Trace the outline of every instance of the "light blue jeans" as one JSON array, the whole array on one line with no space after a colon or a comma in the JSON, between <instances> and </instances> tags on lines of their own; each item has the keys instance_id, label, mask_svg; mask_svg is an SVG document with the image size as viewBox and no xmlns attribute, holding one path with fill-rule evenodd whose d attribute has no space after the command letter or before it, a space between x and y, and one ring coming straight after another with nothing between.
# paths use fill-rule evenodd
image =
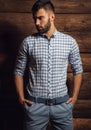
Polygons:
<instances>
[{"instance_id":1,"label":"light blue jeans","mask_svg":"<svg viewBox=\"0 0 91 130\"><path fill-rule=\"evenodd\" d=\"M47 126L48 126L48 122L50 121L52 128L52 130L73 130L73 122L72 111L73 105L72 103L66 104L67 103L62 103L58 105L48 106L41 103L33 103L33 105L29 106L26 104L25 105L25 113L24 126L24 130L46 130Z\"/></svg>"}]
</instances>

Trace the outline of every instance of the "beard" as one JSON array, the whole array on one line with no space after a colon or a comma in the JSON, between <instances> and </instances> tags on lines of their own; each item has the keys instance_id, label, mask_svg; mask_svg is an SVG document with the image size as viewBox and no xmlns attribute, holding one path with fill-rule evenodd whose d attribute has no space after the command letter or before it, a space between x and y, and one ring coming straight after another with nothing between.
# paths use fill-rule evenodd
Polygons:
<instances>
[{"instance_id":1,"label":"beard","mask_svg":"<svg viewBox=\"0 0 91 130\"><path fill-rule=\"evenodd\" d=\"M40 26L36 26L38 32L41 33L47 33L49 30L51 26L51 23L49 18L48 21L46 25L44 27Z\"/></svg>"}]
</instances>

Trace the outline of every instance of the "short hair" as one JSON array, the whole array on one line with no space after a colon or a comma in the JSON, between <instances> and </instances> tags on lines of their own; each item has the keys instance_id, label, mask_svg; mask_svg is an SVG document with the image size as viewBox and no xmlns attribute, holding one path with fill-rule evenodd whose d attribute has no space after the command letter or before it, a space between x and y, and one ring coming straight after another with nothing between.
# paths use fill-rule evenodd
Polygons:
<instances>
[{"instance_id":1,"label":"short hair","mask_svg":"<svg viewBox=\"0 0 91 130\"><path fill-rule=\"evenodd\" d=\"M32 8L32 11L33 17L39 9L44 8L42 9L53 11L54 14L55 12L55 11L53 3L49 0L37 0L34 4Z\"/></svg>"}]
</instances>

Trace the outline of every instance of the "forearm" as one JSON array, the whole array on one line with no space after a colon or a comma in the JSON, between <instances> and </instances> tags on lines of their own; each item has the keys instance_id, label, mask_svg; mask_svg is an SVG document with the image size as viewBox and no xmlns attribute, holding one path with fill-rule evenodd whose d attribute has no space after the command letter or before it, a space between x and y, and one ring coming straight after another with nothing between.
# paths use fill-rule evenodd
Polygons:
<instances>
[{"instance_id":1,"label":"forearm","mask_svg":"<svg viewBox=\"0 0 91 130\"><path fill-rule=\"evenodd\" d=\"M15 78L15 83L17 94L18 92L19 99L24 99L24 94L23 81L23 77L18 75L16 75Z\"/></svg>"},{"instance_id":2,"label":"forearm","mask_svg":"<svg viewBox=\"0 0 91 130\"><path fill-rule=\"evenodd\" d=\"M73 98L77 99L78 97L79 91L81 86L82 78L82 74L76 74L78 75L74 75L74 83L73 94Z\"/></svg>"},{"instance_id":3,"label":"forearm","mask_svg":"<svg viewBox=\"0 0 91 130\"><path fill-rule=\"evenodd\" d=\"M75 104L76 103L78 96L81 85L82 78L82 74L76 74L78 75L74 75L74 85L72 97L70 97L67 101L67 103L73 102L71 103Z\"/></svg>"},{"instance_id":4,"label":"forearm","mask_svg":"<svg viewBox=\"0 0 91 130\"><path fill-rule=\"evenodd\" d=\"M18 94L19 98L19 100L22 106L23 104L23 107L26 102L29 106L30 104L31 106L32 102L26 99L25 99L24 95L24 91L23 78L22 76L16 75L15 78L15 82L16 90Z\"/></svg>"}]
</instances>

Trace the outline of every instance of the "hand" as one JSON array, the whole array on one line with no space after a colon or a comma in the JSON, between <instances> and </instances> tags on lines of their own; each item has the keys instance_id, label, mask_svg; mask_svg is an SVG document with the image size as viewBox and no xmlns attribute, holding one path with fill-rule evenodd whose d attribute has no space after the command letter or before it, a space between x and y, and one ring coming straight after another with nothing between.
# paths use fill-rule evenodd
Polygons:
<instances>
[{"instance_id":1,"label":"hand","mask_svg":"<svg viewBox=\"0 0 91 130\"><path fill-rule=\"evenodd\" d=\"M77 100L77 98L72 97L68 99L66 103L68 103L66 104L72 103L74 106Z\"/></svg>"},{"instance_id":2,"label":"hand","mask_svg":"<svg viewBox=\"0 0 91 130\"><path fill-rule=\"evenodd\" d=\"M19 99L20 104L24 107L25 103L30 106L34 103L33 102L24 98L23 99Z\"/></svg>"}]
</instances>

